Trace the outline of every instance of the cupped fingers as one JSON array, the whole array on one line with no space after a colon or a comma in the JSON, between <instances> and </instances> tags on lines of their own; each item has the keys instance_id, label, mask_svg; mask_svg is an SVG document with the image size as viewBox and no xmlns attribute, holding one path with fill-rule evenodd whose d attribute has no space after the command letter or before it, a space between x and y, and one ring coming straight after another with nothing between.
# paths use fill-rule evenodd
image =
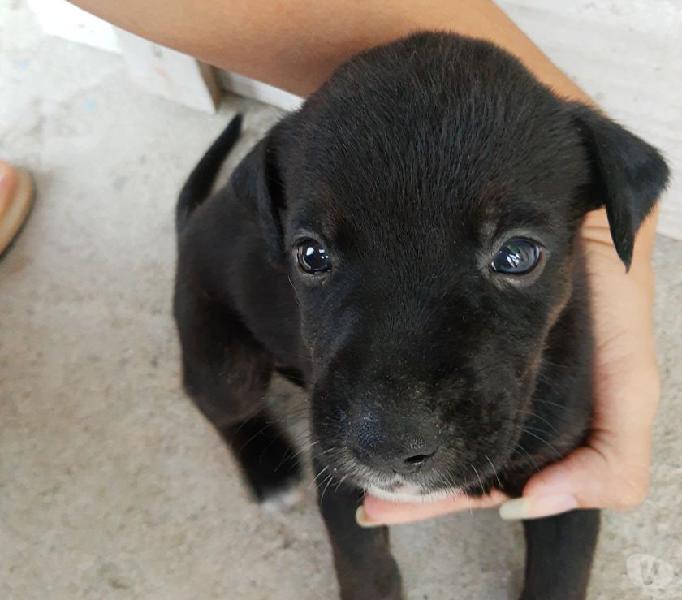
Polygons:
<instances>
[{"instance_id":1,"label":"cupped fingers","mask_svg":"<svg viewBox=\"0 0 682 600\"><path fill-rule=\"evenodd\" d=\"M495 507L506 501L507 496L497 490L493 490L489 495L478 497L470 497L463 494L453 495L440 500L429 502L393 502L381 499L369 494L365 496L364 503L358 510L356 514L356 521L362 526L367 527L415 522L459 511Z\"/></svg>"}]
</instances>

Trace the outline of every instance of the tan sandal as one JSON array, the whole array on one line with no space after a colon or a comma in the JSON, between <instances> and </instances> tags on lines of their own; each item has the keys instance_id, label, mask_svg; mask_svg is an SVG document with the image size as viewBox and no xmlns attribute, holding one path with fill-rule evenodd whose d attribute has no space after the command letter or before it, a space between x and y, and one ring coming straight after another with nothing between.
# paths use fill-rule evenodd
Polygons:
<instances>
[{"instance_id":1,"label":"tan sandal","mask_svg":"<svg viewBox=\"0 0 682 600\"><path fill-rule=\"evenodd\" d=\"M0 257L9 248L24 224L30 211L33 199L33 185L31 177L27 171L13 166L0 160Z\"/></svg>"}]
</instances>

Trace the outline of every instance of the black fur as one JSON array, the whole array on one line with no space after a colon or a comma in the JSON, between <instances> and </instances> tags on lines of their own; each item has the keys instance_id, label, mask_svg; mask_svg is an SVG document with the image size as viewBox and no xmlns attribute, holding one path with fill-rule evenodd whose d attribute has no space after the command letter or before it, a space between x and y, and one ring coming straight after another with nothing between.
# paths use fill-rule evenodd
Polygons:
<instances>
[{"instance_id":1,"label":"black fur","mask_svg":"<svg viewBox=\"0 0 682 600\"><path fill-rule=\"evenodd\" d=\"M236 115L221 134L214 142L191 173L181 190L176 208L176 230L178 235L196 206L200 203L209 195L215 179L226 157L240 137L242 119L241 115Z\"/></svg>"},{"instance_id":2,"label":"black fur","mask_svg":"<svg viewBox=\"0 0 682 600\"><path fill-rule=\"evenodd\" d=\"M286 117L243 159L226 187L207 199L219 161L236 137L232 123L197 168L181 198L175 314L181 339L185 388L233 448L256 497L263 499L297 481L299 465L282 459L295 453L282 430L272 421L262 400L273 369L282 372L309 390L315 466L329 490L318 497L330 535L343 599L394 600L402 596L399 572L389 552L386 528L362 530L352 517L364 489L386 494L403 490L406 483L422 493L459 488L474 496L495 486L517 496L533 472L573 450L587 435L591 413L592 346L586 284L578 230L585 213L605 202L617 251L629 266L635 233L667 181L667 168L656 150L593 110L561 100L534 79L518 61L492 45L442 33L423 33L365 52L346 64L297 112ZM578 511L525 524L528 551L524 599L583 599L598 528L597 511ZM514 278L492 273L488 266L496 250L513 235L539 240L546 249L539 266L530 275ZM334 266L328 274L313 277L298 270L295 249L301 238L316 238L327 248Z\"/></svg>"}]
</instances>

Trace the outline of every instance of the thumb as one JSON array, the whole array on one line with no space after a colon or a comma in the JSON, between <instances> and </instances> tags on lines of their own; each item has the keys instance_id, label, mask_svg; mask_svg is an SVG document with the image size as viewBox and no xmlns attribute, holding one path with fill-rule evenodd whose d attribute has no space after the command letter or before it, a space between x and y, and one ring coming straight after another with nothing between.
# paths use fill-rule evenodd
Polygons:
<instances>
[{"instance_id":1,"label":"thumb","mask_svg":"<svg viewBox=\"0 0 682 600\"><path fill-rule=\"evenodd\" d=\"M648 486L648 463L644 461L630 462L623 461L620 457L616 460L611 460L609 454L589 446L577 449L560 462L548 466L531 478L526 485L521 498L509 501L500 507L500 517L510 520L540 518L579 508L628 508L636 506L644 500Z\"/></svg>"}]
</instances>

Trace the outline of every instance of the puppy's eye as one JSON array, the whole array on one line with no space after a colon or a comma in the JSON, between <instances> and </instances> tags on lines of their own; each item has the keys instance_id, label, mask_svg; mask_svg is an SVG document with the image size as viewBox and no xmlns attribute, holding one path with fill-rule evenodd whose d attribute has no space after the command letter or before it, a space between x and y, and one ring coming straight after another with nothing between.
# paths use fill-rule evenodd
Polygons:
<instances>
[{"instance_id":1,"label":"puppy's eye","mask_svg":"<svg viewBox=\"0 0 682 600\"><path fill-rule=\"evenodd\" d=\"M539 243L523 238L512 238L504 243L494 257L490 265L491 270L497 273L516 275L521 275L529 273L537 266L542 254L542 247Z\"/></svg>"},{"instance_id":2,"label":"puppy's eye","mask_svg":"<svg viewBox=\"0 0 682 600\"><path fill-rule=\"evenodd\" d=\"M325 248L319 242L309 239L303 241L297 246L296 255L299 268L306 273L311 274L316 274L328 271L331 267L331 262L328 254Z\"/></svg>"}]
</instances>

